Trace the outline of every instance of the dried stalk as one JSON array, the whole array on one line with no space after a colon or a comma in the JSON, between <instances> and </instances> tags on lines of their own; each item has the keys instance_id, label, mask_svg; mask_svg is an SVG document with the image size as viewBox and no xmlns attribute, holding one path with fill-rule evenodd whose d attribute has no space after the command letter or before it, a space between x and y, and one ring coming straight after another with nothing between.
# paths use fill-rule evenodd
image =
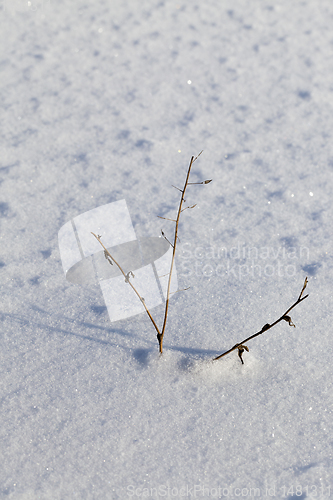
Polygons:
<instances>
[{"instance_id":1,"label":"dried stalk","mask_svg":"<svg viewBox=\"0 0 333 500\"><path fill-rule=\"evenodd\" d=\"M234 350L238 349L238 355L243 365L244 363L242 356L244 350L249 351L248 347L244 345L248 341L258 336L264 332L270 329L283 320L288 321L289 325L295 327L288 313L301 302L309 296L307 295L302 297L304 291L307 285L308 280L306 276L303 287L299 296L296 302L277 320L271 324L265 324L260 331L252 335L244 340L240 343L236 344L230 349L222 354L213 359L213 361L217 360L225 356Z\"/></svg>"},{"instance_id":2,"label":"dried stalk","mask_svg":"<svg viewBox=\"0 0 333 500\"><path fill-rule=\"evenodd\" d=\"M141 296L130 280L130 275L131 273L133 278L134 276L131 270L129 273L128 271L127 276L125 273L119 263L115 260L107 249L104 245L101 240L101 236L97 235L92 232L91 234L95 237L104 249L104 254L106 258L111 265L113 265L112 261L113 262L114 262L123 275L125 279L125 282L129 284L138 297L142 303L146 311L156 330L159 336L160 332L150 312L147 307L143 297L141 297ZM110 261L111 258L111 263Z\"/></svg>"},{"instance_id":3,"label":"dried stalk","mask_svg":"<svg viewBox=\"0 0 333 500\"><path fill-rule=\"evenodd\" d=\"M194 183L189 183L189 179L191 170L193 164L202 153L202 150L196 157L192 156L189 166L185 182L183 189L173 186L182 193L177 216L175 223L174 243L172 244L173 250L168 282L166 302L165 309L164 320L161 333L157 333L157 337L159 344L159 351L162 355L163 349L163 341L166 325L169 304L170 292L171 281L175 258L177 240L178 238L178 230L180 215L183 211L189 208L194 208L195 205L187 207L182 209L183 202L185 201L185 195L186 189L189 184L208 184L212 180L207 180L202 182Z\"/></svg>"},{"instance_id":4,"label":"dried stalk","mask_svg":"<svg viewBox=\"0 0 333 500\"><path fill-rule=\"evenodd\" d=\"M202 150L196 157L192 156L188 169L187 175L183 189L176 188L182 193L176 220L160 217L162 219L169 220L175 222L175 227L174 240L173 245L166 237L162 231L162 235L169 243L172 246L173 250L169 274L164 319L162 330L160 331L149 310L145 302L130 280L130 275L134 276L131 271L126 275L118 262L114 259L101 240L101 236L94 233L91 233L98 241L104 249L104 254L106 258L111 265L115 264L124 276L126 282L129 283L131 287L142 303L150 319L154 326L157 333L157 337L159 344L159 351L162 355L163 349L163 342L169 305L171 281L175 258L176 246L178 238L178 228L181 212L195 207L195 205L182 209L183 202L185 201L185 193L186 189L189 184L208 184L212 180L207 180L195 183L189 183L190 172L193 164L202 153Z\"/></svg>"}]
</instances>

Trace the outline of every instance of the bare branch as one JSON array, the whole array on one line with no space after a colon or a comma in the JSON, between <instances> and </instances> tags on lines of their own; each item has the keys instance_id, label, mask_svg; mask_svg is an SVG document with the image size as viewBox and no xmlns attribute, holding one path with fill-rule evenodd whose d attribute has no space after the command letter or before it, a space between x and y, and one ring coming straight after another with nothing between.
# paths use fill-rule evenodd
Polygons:
<instances>
[{"instance_id":1,"label":"bare branch","mask_svg":"<svg viewBox=\"0 0 333 500\"><path fill-rule=\"evenodd\" d=\"M189 185L202 184L207 184L213 181L212 180L211 178L210 180L206 180L201 182L188 183Z\"/></svg>"},{"instance_id":2,"label":"bare branch","mask_svg":"<svg viewBox=\"0 0 333 500\"><path fill-rule=\"evenodd\" d=\"M194 158L195 157L191 157L193 158L192 164L196 161L201 154L202 154L203 150L201 150L199 154Z\"/></svg>"},{"instance_id":3,"label":"bare branch","mask_svg":"<svg viewBox=\"0 0 333 500\"><path fill-rule=\"evenodd\" d=\"M169 220L175 222L176 222L176 220L163 217L159 216L156 217L166 220Z\"/></svg>"},{"instance_id":4,"label":"bare branch","mask_svg":"<svg viewBox=\"0 0 333 500\"><path fill-rule=\"evenodd\" d=\"M304 291L307 285L308 280L306 276L302 290L296 302L277 320L271 324L265 324L260 331L252 335L244 340L240 343L236 344L230 349L222 354L213 359L213 361L217 360L225 356L237 348L239 351L239 357L244 365L241 355L244 351L243 349L241 353L239 349L245 348L244 344L250 340L258 336L264 332L270 329L281 321L284 320L288 322L290 326L296 327L295 326L290 317L286 315L301 302L309 296L307 295L302 297ZM247 352L249 350L246 348Z\"/></svg>"},{"instance_id":5,"label":"bare branch","mask_svg":"<svg viewBox=\"0 0 333 500\"><path fill-rule=\"evenodd\" d=\"M185 201L185 195L186 189L189 183L189 179L191 170L193 164L202 153L202 150L196 157L192 156L190 162L184 186L182 190L176 188L182 193L175 225L174 242L173 247L173 251L170 269L167 291L164 319L161 334L157 336L159 343L159 350L161 354L163 351L163 341L166 325L168 310L170 295L170 291L172 274L175 258L176 247L178 236L178 229L180 217L182 211L182 206Z\"/></svg>"},{"instance_id":6,"label":"bare branch","mask_svg":"<svg viewBox=\"0 0 333 500\"><path fill-rule=\"evenodd\" d=\"M165 235L162 229L161 232L161 233L164 239L173 247L172 243L171 243Z\"/></svg>"},{"instance_id":7,"label":"bare branch","mask_svg":"<svg viewBox=\"0 0 333 500\"><path fill-rule=\"evenodd\" d=\"M307 277L306 277L303 287L300 294L298 298L298 300L300 300L307 285L308 281Z\"/></svg>"},{"instance_id":8,"label":"bare branch","mask_svg":"<svg viewBox=\"0 0 333 500\"><path fill-rule=\"evenodd\" d=\"M192 209L196 206L198 205L196 204L192 206L189 206L181 210L181 212L183 212L188 209Z\"/></svg>"},{"instance_id":9,"label":"bare branch","mask_svg":"<svg viewBox=\"0 0 333 500\"><path fill-rule=\"evenodd\" d=\"M185 192L189 182L190 172L193 164L202 153L202 150L196 157L192 156L188 169L184 187L183 189L173 186L176 189L181 192L181 198L176 219L174 219L158 216L159 218L171 221L175 223L175 229L173 243L170 242L161 229L162 235L171 246L173 249L169 273L163 276L169 276L168 281L163 326L160 331L151 315L151 314L146 305L145 300L139 293L134 286L130 278L134 278L134 274L131 270L126 274L118 262L114 259L101 240L101 235L92 234L98 241L104 250L104 255L107 261L112 265L114 264L118 267L125 279L125 282L129 284L144 306L147 313L154 326L157 333L157 337L159 344L159 350L161 354L163 351L163 341L166 325L169 304L172 273L174 265L175 259L176 245L179 240L178 233L178 229L181 212L187 209L194 208L196 205L185 207L187 208L182 209L183 203L185 203ZM206 184L211 181L204 181L199 184ZM181 290L171 293L188 290L188 288Z\"/></svg>"},{"instance_id":10,"label":"bare branch","mask_svg":"<svg viewBox=\"0 0 333 500\"><path fill-rule=\"evenodd\" d=\"M160 332L149 310L148 309L144 300L139 293L132 283L129 279L131 274L133 278L134 276L133 271L129 271L126 275L122 268L116 260L112 257L110 253L102 242L101 240L101 236L97 235L92 232L91 234L95 237L104 249L104 254L109 263L111 261L110 260L116 265L123 275L125 279L125 282L129 284L138 297L142 303L147 313L157 332L157 335L160 335Z\"/></svg>"},{"instance_id":11,"label":"bare branch","mask_svg":"<svg viewBox=\"0 0 333 500\"><path fill-rule=\"evenodd\" d=\"M178 190L178 191L183 192L181 189L173 185L171 186L173 187Z\"/></svg>"}]
</instances>

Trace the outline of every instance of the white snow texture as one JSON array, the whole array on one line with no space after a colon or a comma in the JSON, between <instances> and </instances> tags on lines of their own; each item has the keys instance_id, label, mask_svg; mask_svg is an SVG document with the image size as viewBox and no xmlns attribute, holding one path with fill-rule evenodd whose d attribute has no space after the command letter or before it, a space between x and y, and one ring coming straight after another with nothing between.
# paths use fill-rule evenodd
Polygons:
<instances>
[{"instance_id":1,"label":"white snow texture","mask_svg":"<svg viewBox=\"0 0 333 500\"><path fill-rule=\"evenodd\" d=\"M30 0L2 0L0 7L0 92L1 96L0 197L1 279L0 326L0 498L9 500L239 498L330 498L333 472L332 310L333 82L333 2L328 0L141 0ZM171 186L182 188L191 156L203 151L192 169L191 182L214 179L209 185L189 185L184 206L198 204L181 215L176 263L179 289L191 288L172 295L162 357L158 353L157 333L145 312L111 323L99 283L76 285L64 279L57 232L68 222L89 211L125 199L137 239L166 235L171 240L175 223L156 217L175 218L181 193ZM213 358L280 317L297 299L307 275L309 297L290 312L296 329L283 322L249 342L242 366L236 352L212 363ZM162 326L164 311L162 303L151 311L157 323Z\"/></svg>"}]
</instances>

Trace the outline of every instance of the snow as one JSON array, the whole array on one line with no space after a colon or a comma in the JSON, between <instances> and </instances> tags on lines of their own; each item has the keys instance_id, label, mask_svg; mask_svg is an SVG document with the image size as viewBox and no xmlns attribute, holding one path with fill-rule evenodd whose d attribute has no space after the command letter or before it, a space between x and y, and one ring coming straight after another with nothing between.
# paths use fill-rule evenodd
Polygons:
<instances>
[{"instance_id":1,"label":"snow","mask_svg":"<svg viewBox=\"0 0 333 500\"><path fill-rule=\"evenodd\" d=\"M73 2L42 0L3 0L0 12L0 48L1 139L0 148L1 328L0 499L238 498L329 498L333 472L332 404L332 326L331 322L333 143L332 31L333 5L329 0L280 1L208 0L204 2L104 0ZM145 313L111 323L99 284L75 285L65 279L58 243L58 231L69 221L96 208L125 199L137 239L172 234L173 223L156 217L175 218L180 193L171 186L183 186L190 157L204 151L193 167L191 182L214 179L208 186L188 186L187 203L198 205L182 214L176 263L179 287L191 289L172 295L162 358L158 354L157 334ZM212 359L277 318L296 301L307 275L309 297L290 312L296 329L283 322L249 343L243 366L235 352L213 363ZM162 304L151 311L159 326L163 322Z\"/></svg>"}]
</instances>

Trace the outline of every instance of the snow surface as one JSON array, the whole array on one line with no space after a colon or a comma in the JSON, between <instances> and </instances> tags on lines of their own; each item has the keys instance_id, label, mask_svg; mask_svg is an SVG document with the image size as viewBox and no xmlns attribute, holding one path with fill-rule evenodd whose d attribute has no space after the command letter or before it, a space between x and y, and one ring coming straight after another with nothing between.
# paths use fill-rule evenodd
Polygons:
<instances>
[{"instance_id":1,"label":"snow surface","mask_svg":"<svg viewBox=\"0 0 333 500\"><path fill-rule=\"evenodd\" d=\"M67 2L59 0L3 0L0 13L1 173L1 328L0 499L247 498L330 498L333 472L332 394L332 296L333 80L333 3L328 0L207 0L200 2L166 0L104 0ZM177 263L179 286L191 289L173 296L165 336L165 353L159 358L155 332L146 314L111 323L98 285L76 286L65 280L58 245L58 230L74 217L105 204L125 199L138 238L172 233L172 224L155 216L174 218L180 194L170 185L183 186L190 156L205 150L193 167L192 182L212 178L212 184L189 187L187 202L198 206L182 215ZM249 343L243 366L235 352L213 364L211 359L279 317L297 298L307 275L309 297L290 313L296 329L284 322ZM160 325L164 314L161 305L152 311Z\"/></svg>"}]
</instances>

